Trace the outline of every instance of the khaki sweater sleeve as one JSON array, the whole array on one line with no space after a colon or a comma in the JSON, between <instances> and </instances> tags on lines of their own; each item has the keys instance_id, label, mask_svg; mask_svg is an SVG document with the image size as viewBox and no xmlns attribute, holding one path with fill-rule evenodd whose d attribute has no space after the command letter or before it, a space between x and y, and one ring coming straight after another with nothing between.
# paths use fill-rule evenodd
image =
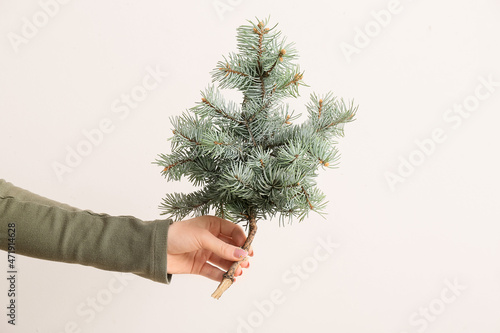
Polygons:
<instances>
[{"instance_id":1,"label":"khaki sweater sleeve","mask_svg":"<svg viewBox=\"0 0 500 333\"><path fill-rule=\"evenodd\" d=\"M161 283L170 283L171 275L167 273L167 235L171 220L143 221L131 216L112 216L105 214L97 214L87 210L82 210L39 196L0 179L0 249L7 250L8 242L7 230L9 225L15 224L15 250L17 254L42 259L93 266L100 269L124 272L130 272Z\"/></svg>"}]
</instances>

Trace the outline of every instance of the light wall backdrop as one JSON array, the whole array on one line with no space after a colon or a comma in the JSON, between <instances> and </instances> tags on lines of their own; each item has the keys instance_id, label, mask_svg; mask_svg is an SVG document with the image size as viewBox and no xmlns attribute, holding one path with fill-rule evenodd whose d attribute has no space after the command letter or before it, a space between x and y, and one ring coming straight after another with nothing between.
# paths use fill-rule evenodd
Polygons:
<instances>
[{"instance_id":1,"label":"light wall backdrop","mask_svg":"<svg viewBox=\"0 0 500 333\"><path fill-rule=\"evenodd\" d=\"M329 200L326 218L313 213L304 222L279 227L278 220L260 221L251 266L218 301L209 297L218 284L198 276L175 275L168 286L128 274L118 274L79 265L51 262L18 256L18 314L16 327L7 324L7 254L0 251L0 332L70 333L81 332L212 332L477 333L500 332L500 160L499 155L500 91L499 2L494 0L261 1L256 0L151 1L5 0L0 2L0 178L41 195L84 209L115 215L132 215L145 220L160 218L159 204L166 193L191 191L188 181L166 183L153 161L170 147L170 118L195 105L211 81L209 73L223 56L236 49L236 28L254 18L269 18L296 46L307 87L301 87L299 99L289 101L294 111L302 113L312 91L322 94L330 91L359 105L356 121L346 125L346 136L339 139L340 167L320 173L319 184Z\"/></svg>"}]
</instances>

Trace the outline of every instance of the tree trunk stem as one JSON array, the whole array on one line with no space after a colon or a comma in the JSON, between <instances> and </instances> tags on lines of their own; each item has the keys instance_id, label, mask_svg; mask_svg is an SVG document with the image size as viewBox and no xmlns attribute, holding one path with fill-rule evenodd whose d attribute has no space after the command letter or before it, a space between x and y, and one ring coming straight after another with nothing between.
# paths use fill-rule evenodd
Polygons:
<instances>
[{"instance_id":1,"label":"tree trunk stem","mask_svg":"<svg viewBox=\"0 0 500 333\"><path fill-rule=\"evenodd\" d=\"M234 281L234 275L239 265L246 259L242 259L242 260L234 262L225 274L223 275L223 279L217 288L212 295L213 298L219 299L226 290L231 286ZM248 252L257 231L257 226L256 222L255 217L251 216L249 219L249 229L247 238L244 244L241 248Z\"/></svg>"}]
</instances>

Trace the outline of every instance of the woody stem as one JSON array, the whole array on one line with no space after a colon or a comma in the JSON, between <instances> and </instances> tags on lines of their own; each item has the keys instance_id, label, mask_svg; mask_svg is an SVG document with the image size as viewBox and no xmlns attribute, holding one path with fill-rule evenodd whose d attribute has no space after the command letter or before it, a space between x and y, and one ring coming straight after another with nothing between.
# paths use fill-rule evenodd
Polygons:
<instances>
[{"instance_id":1,"label":"woody stem","mask_svg":"<svg viewBox=\"0 0 500 333\"><path fill-rule=\"evenodd\" d=\"M213 298L219 299L226 290L231 286L234 281L234 276L237 269L240 265L245 259L234 262L233 263L225 274L223 275L223 279L217 288L212 295ZM249 216L249 229L247 238L244 244L241 248L248 252L257 231L257 226L256 221L254 216Z\"/></svg>"}]
</instances>

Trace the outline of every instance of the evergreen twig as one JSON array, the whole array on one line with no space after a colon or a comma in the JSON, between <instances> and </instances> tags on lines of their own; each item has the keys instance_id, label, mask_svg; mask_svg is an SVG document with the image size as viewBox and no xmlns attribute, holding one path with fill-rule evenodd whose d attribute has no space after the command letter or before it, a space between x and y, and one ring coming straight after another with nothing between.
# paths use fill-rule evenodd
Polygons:
<instances>
[{"instance_id":1,"label":"evergreen twig","mask_svg":"<svg viewBox=\"0 0 500 333\"><path fill-rule=\"evenodd\" d=\"M326 204L324 195L316 186L317 168L330 167L338 160L335 137L343 135L343 125L353 120L357 109L354 105L337 99L330 93L320 96L313 94L307 106L308 119L299 125L294 122L300 115L294 115L283 102L288 97L297 97L299 86L307 86L303 81L304 73L294 61L297 56L293 44L286 44L276 26L270 27L266 18L237 28L237 43L238 53L232 53L219 62L212 72L212 78L216 85L208 88L203 92L201 101L186 114L172 119L173 128L172 149L171 154L161 154L155 163L163 167L162 174L169 180L178 180L183 176L201 189L189 194L167 194L161 206L163 213L178 221L191 214L199 215L214 212L218 216L236 222L247 222L248 236L242 248L249 250L256 233L258 220L278 217L281 226L287 218L291 222L295 217L302 221L311 210L321 214ZM212 296L218 299L234 280L234 274L241 261L234 263L226 273L222 282ZM224 88L236 89L244 95L241 105L231 102L226 102L219 91Z\"/></svg>"}]
</instances>

